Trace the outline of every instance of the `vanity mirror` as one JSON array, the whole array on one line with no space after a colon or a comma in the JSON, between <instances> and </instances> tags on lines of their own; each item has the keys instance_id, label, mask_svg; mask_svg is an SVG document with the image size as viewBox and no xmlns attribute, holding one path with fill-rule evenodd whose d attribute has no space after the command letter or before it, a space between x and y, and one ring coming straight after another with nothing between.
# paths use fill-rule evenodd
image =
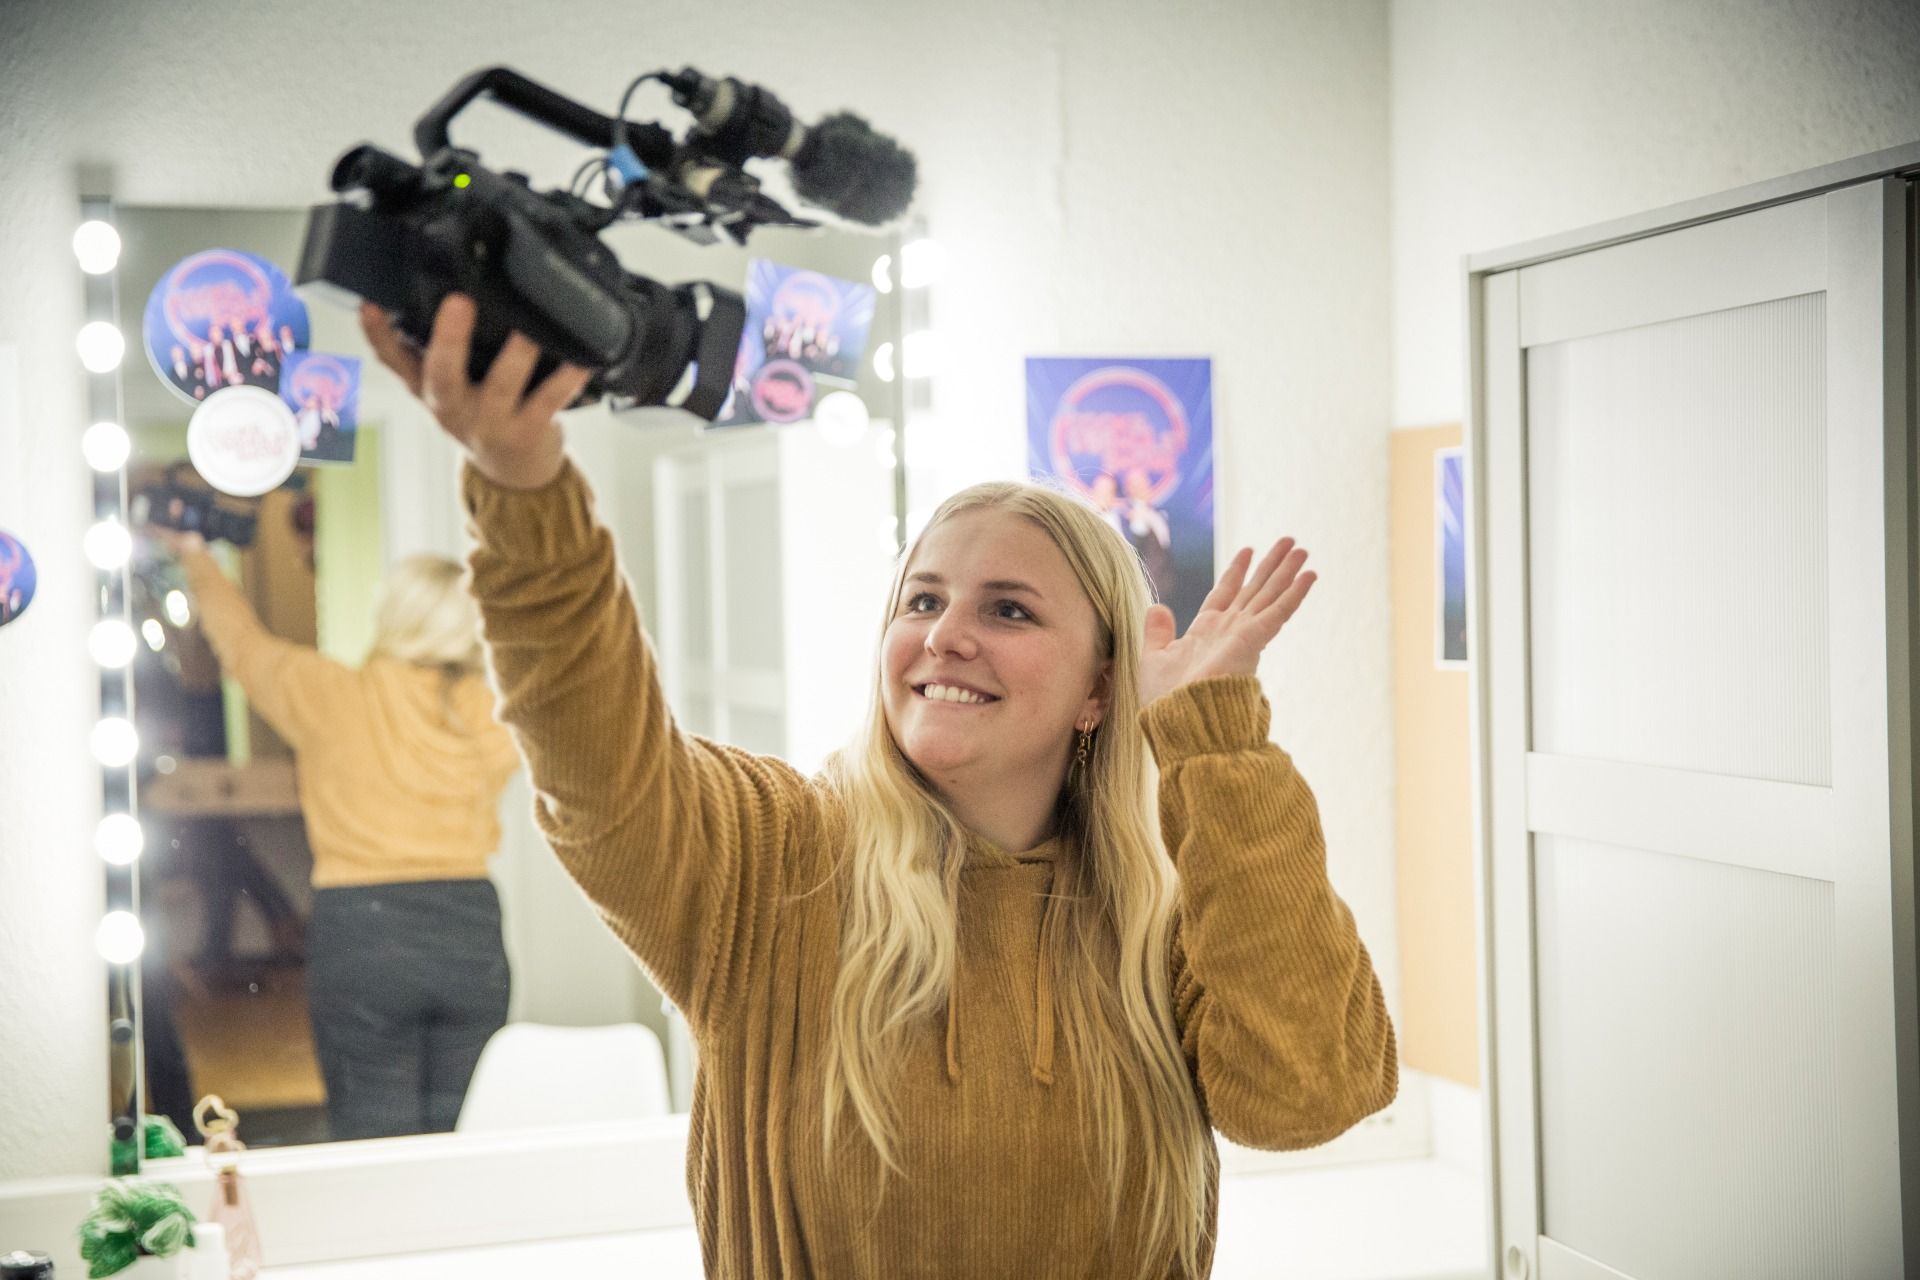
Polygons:
<instances>
[{"instance_id":1,"label":"vanity mirror","mask_svg":"<svg viewBox=\"0 0 1920 1280\"><path fill-rule=\"evenodd\" d=\"M455 452L420 406L372 357L350 308L307 296L305 334L280 308L230 296L252 262L295 267L306 211L118 207L117 312L128 353L122 371L128 510L135 537L129 580L140 824L146 830L137 897L144 931L138 1024L146 1113L171 1117L189 1136L192 1102L215 1092L242 1115L244 1140L256 1147L428 1131L526 1126L685 1111L693 1058L683 1024L602 925L538 837L524 769L514 768L497 803L499 846L468 887L499 901L497 930L508 962L502 971L435 979L422 950L446 921L421 916L382 943L392 968L363 985L411 984L422 1020L465 1018L455 986L478 984L497 1008L469 1038L486 1047L471 1086L428 1118L344 1130L315 1018L313 795L303 795L279 714L217 660L201 622L209 582L189 583L179 541L152 526L200 511L218 571L272 636L358 669L376 643L376 610L410 556L463 557ZM903 516L898 432L903 389L890 375L902 343L894 236L762 229L747 248L695 245L656 227L630 225L606 233L623 260L664 281L704 278L771 301L771 313L750 313L751 366L795 371L748 388L727 427L705 427L678 411L582 409L568 415L569 447L594 487L660 655L670 698L685 728L814 767L846 736L866 699L867 655L820 650L808 621L876 607ZM213 496L189 424L203 398L241 381L286 401L307 453L286 480L253 497ZM419 1026L374 1025L372 1008L349 1013L372 1035L393 1037L395 1065L414 1061ZM398 746L385 767L401 790L447 785L427 760L413 776ZM178 264L217 249L236 255L198 282L173 278ZM347 373L322 387L293 393L323 353ZM871 312L863 347L831 312L849 302ZM364 899L366 911L402 912L411 881ZM351 794L326 798L337 820L368 820ZM167 327L150 360L141 336L150 323Z\"/></svg>"}]
</instances>

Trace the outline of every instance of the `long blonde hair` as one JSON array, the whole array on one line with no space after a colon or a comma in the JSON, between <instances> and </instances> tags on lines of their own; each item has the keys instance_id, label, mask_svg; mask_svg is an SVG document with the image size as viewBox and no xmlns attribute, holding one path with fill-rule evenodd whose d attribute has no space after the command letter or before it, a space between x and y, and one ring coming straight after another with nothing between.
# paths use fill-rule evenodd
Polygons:
<instances>
[{"instance_id":1,"label":"long blonde hair","mask_svg":"<svg viewBox=\"0 0 1920 1280\"><path fill-rule=\"evenodd\" d=\"M962 512L987 509L1024 517L1046 532L1064 555L1095 610L1100 653L1111 662L1109 703L1085 767L1072 770L1059 801L1060 856L1055 887L1065 926L1052 933L1054 971L1064 1051L1078 1075L1081 1133L1097 1135L1101 1159L1092 1172L1108 1188L1108 1232L1118 1232L1130 1141L1144 1142L1146 1178L1137 1242L1148 1267L1161 1271L1176 1258L1189 1273L1198 1271L1212 1209L1207 1171L1213 1142L1186 1067L1174 1019L1169 970L1171 920L1178 880L1157 832L1145 741L1137 726L1139 646L1151 591L1137 556L1088 504L1034 484L995 482L964 489L937 508L926 529ZM825 1142L831 1161L839 1110L848 1102L887 1170L900 1171L894 1153L899 1117L888 1085L900 1069L906 1027L939 1011L950 996L957 968L957 905L967 832L903 755L884 718L884 668L876 679L869 716L852 744L827 762L826 779L844 798L850 820L840 967L833 994L824 1092ZM913 546L897 565L882 630L894 615Z\"/></svg>"},{"instance_id":2,"label":"long blonde hair","mask_svg":"<svg viewBox=\"0 0 1920 1280\"><path fill-rule=\"evenodd\" d=\"M480 619L476 602L465 587L465 567L453 559L420 553L403 559L390 568L376 613L372 654L439 668L454 677L483 671Z\"/></svg>"}]
</instances>

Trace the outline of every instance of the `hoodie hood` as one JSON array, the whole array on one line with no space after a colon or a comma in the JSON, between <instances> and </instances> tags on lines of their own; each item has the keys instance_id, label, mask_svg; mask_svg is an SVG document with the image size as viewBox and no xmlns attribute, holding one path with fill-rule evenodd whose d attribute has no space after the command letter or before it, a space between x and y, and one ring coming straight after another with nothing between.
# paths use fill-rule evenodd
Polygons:
<instances>
[{"instance_id":1,"label":"hoodie hood","mask_svg":"<svg viewBox=\"0 0 1920 1280\"><path fill-rule=\"evenodd\" d=\"M966 863L962 869L962 910L1002 911L1007 897L1038 893L1044 900L1033 965L1034 1037L1028 1048L1031 1078L1043 1085L1052 1086L1056 1014L1054 998L1054 934L1059 927L1061 896L1055 892L1059 862L1064 853L1060 837L1055 837L1031 850L1015 854L977 837L969 840ZM946 1057L948 1081L959 1084L962 1067L962 1011L965 984L957 971L947 1004Z\"/></svg>"}]
</instances>

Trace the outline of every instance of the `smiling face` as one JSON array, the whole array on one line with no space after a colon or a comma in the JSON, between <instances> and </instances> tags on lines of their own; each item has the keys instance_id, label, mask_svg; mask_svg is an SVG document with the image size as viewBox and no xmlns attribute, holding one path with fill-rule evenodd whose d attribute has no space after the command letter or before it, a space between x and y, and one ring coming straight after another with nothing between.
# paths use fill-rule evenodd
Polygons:
<instances>
[{"instance_id":1,"label":"smiling face","mask_svg":"<svg viewBox=\"0 0 1920 1280\"><path fill-rule=\"evenodd\" d=\"M1037 523L1009 512L977 508L959 513L928 529L913 553L882 647L883 705L889 729L908 758L949 799L969 789L989 789L1012 780L1057 790L1064 775L1076 724L1099 720L1105 706L1105 668L1095 610L1062 552Z\"/></svg>"}]
</instances>

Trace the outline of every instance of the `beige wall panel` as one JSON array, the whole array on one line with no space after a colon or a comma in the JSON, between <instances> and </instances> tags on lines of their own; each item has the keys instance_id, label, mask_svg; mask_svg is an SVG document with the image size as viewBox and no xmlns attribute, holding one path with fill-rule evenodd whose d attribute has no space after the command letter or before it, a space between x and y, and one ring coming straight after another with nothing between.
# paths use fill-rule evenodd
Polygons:
<instances>
[{"instance_id":1,"label":"beige wall panel","mask_svg":"<svg viewBox=\"0 0 1920 1280\"><path fill-rule=\"evenodd\" d=\"M1400 1043L1404 1065L1477 1088L1479 1081L1471 826L1468 674L1462 669L1440 669L1435 663L1438 553L1435 528L1435 452L1462 442L1461 427L1454 425L1394 431L1391 437L1391 569L1395 748L1396 877L1403 1005Z\"/></svg>"}]
</instances>

